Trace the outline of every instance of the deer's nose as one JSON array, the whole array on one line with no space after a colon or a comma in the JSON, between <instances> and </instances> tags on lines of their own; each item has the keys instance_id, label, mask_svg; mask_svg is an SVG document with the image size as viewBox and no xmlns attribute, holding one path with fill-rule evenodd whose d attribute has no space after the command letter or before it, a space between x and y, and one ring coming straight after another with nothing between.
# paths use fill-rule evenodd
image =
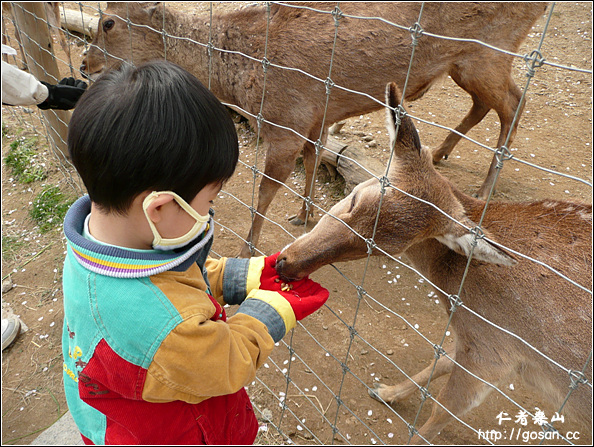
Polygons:
<instances>
[{"instance_id":1,"label":"deer's nose","mask_svg":"<svg viewBox=\"0 0 594 447\"><path fill-rule=\"evenodd\" d=\"M277 259L276 261L275 268L279 274L281 273L283 269L286 262L287 257L281 254Z\"/></svg>"}]
</instances>

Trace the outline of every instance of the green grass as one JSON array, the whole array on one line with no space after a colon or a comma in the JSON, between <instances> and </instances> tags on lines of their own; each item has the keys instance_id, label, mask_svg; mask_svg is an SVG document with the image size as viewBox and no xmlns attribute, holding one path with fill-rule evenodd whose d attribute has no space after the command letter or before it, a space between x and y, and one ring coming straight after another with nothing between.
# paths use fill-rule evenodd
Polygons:
<instances>
[{"instance_id":1,"label":"green grass","mask_svg":"<svg viewBox=\"0 0 594 447\"><path fill-rule=\"evenodd\" d=\"M18 181L25 184L44 180L47 176L44 168L38 163L37 156L35 149L37 142L37 138L30 138L28 139L19 139L14 141L10 144L10 148L7 155L4 160L12 175Z\"/></svg>"},{"instance_id":2,"label":"green grass","mask_svg":"<svg viewBox=\"0 0 594 447\"><path fill-rule=\"evenodd\" d=\"M4 261L10 261L14 259L21 251L25 243L22 239L15 237L2 235L2 257Z\"/></svg>"},{"instance_id":3,"label":"green grass","mask_svg":"<svg viewBox=\"0 0 594 447\"><path fill-rule=\"evenodd\" d=\"M61 225L63 221L67 211L75 200L67 197L61 192L57 186L47 186L35 199L29 213L31 217L39 226L42 233L45 233L56 227Z\"/></svg>"}]
</instances>

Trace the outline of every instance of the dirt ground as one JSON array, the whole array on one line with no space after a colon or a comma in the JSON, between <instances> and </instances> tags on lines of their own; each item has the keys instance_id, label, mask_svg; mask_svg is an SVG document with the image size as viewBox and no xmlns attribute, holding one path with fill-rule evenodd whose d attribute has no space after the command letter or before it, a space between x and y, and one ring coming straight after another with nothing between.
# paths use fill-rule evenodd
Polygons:
<instances>
[{"instance_id":1,"label":"dirt ground","mask_svg":"<svg viewBox=\"0 0 594 447\"><path fill-rule=\"evenodd\" d=\"M419 428L430 415L431 401L421 405L420 392L392 409L368 397L367 388L376 383L394 384L426 367L433 358L433 348L418 332L434 343L452 344L453 336L447 329L446 313L427 284L402 264L382 257L325 267L312 275L332 292L328 304L283 339L248 390L263 424L258 443L336 444L403 444L409 439L404 421ZM60 169L41 138L38 157L47 166L48 180L27 185L16 182L2 163L3 313L12 312L20 317L25 327L13 345L2 353L2 444L27 444L67 411L62 385L61 330L63 321L61 279L65 242L59 228L43 235L27 215L33 199L46 184L55 184L75 195L68 170ZM559 173L592 182L592 74L546 65L537 69L529 89L526 107L511 149L515 157L549 170L544 171L514 160L505 165L493 200L526 201L548 198L592 203L592 186ZM589 1L556 4L541 51L547 62L592 71L592 5ZM252 202L253 179L251 170L241 164L214 204L219 225L213 251L220 256L234 256L249 228L250 214L248 208ZM511 422L498 425L497 415L504 412L514 416L519 410L503 395L494 391L479 408L447 426L433 442L440 444L486 444L473 430L509 430L521 427ZM420 100L406 105L409 114L454 128L470 108L471 98L447 77ZM474 194L484 179L493 153L462 139L449 158L436 167L467 193ZM273 254L305 231L286 222L302 205L289 189L281 188L269 211L259 246L264 253ZM335 138L385 162L389 150L383 110L369 115L350 118ZM3 159L16 135L32 135L23 123L33 123L41 134L38 112L3 108ZM326 211L344 195L344 181L333 179L322 166L317 177L315 201ZM556 410L524 391L520 383L511 383L502 391L529 411L540 407L550 418ZM499 131L499 121L494 111L468 134L478 142L493 146ZM255 162L255 136L245 123L237 123L242 159L248 166ZM434 148L446 137L446 130L416 122L423 145ZM591 444L592 432L567 420L555 426L563 433L580 430L579 444ZM546 19L541 17L519 52L525 54L537 47ZM299 164L286 184L301 193L305 177ZM519 59L513 68L517 85L525 86L525 63ZM201 14L208 12L205 4L179 3L175 6ZM429 390L434 397L447 378L433 380ZM356 287L363 286L368 296L360 301ZM497 444L517 444L516 440L499 440ZM216 4L214 8L236 8L230 4ZM357 331L352 340L348 325ZM333 442L332 423L338 427ZM73 44L74 54L83 51Z\"/></svg>"}]
</instances>

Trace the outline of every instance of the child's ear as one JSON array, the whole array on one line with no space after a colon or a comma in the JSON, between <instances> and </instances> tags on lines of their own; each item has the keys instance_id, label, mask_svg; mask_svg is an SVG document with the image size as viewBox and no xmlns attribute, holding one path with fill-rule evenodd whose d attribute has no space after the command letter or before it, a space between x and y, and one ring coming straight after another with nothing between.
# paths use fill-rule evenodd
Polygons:
<instances>
[{"instance_id":1,"label":"child's ear","mask_svg":"<svg viewBox=\"0 0 594 447\"><path fill-rule=\"evenodd\" d=\"M163 210L162 207L175 199L171 194L165 194L151 195L151 193L147 193L143 199L143 208L147 217L153 222L157 223L161 221L163 216L162 213Z\"/></svg>"}]
</instances>

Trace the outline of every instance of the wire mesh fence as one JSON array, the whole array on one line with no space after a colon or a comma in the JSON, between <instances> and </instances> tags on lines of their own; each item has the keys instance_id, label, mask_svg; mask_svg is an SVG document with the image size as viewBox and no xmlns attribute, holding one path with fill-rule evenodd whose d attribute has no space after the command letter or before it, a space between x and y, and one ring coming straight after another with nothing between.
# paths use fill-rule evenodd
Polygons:
<instances>
[{"instance_id":1,"label":"wire mesh fence","mask_svg":"<svg viewBox=\"0 0 594 447\"><path fill-rule=\"evenodd\" d=\"M402 97L415 88L415 51L421 41L454 42L474 45L511 58L525 113L515 112L511 128L520 123L514 142L509 131L499 149L491 140L502 125L492 113L468 135L450 126L470 108L467 97L450 79L434 86L420 101L402 104L399 110L413 118L423 144L434 146L450 131L462 138L449 160L440 164L439 170L470 194L482 183L489 160L496 155L495 180L487 192L484 214L498 197L521 201L547 198L591 202L591 84L591 13L577 24L576 4L549 4L518 53L472 38L426 31L423 27L429 13L425 4L418 4L408 22L396 23L384 17L352 13L348 5L264 3L251 5L175 2L154 6L161 20L138 24L130 10L138 6L127 2L118 8L118 18L126 25L119 45L129 49L126 55L110 52L107 39L95 41L104 64L127 60L138 64L142 45L136 37L138 32L159 37L163 57L181 64L191 58L203 63L204 82L216 92L223 77L233 74L239 89L250 89L252 77L258 77L263 88L255 89L250 108L222 99L225 104L250 120L251 127L237 118L242 153L236 174L222 191L215 205L219 236L214 247L214 256L234 256L245 243L254 254L273 254L307 230L287 224L288 211L305 203L305 229L311 228L344 194L340 180L333 177L331 165L304 178L303 169L284 180L269 174L266 165L270 129L282 130L285 139L300 142L318 167L324 150L333 153L336 160L346 158L378 181L382 191L375 226L387 191L396 188L387 180L394 154L384 127L384 111L349 117L343 131L325 137L332 120L337 91L363 97L369 111L384 108L383 98L337 82L345 65L336 64L346 19L372 34L382 27L408 35ZM331 444L408 443L430 416L431 404L442 407L454 419L438 438L420 441L444 443L509 443L515 441L581 443L591 438L591 431L576 439L574 421L564 420L564 404L556 407L530 394L518 381L505 386L489 383L468 369L464 372L487 384L491 392L484 405L464 416L442 405L437 396L445 381L431 371L426 385L413 382L414 374L442 356L456 362L451 350L456 341L451 322L458 307L522 344L530 344L506 328L488 320L464 303L463 287L471 260L461 279L459 291L443 291L406 260L350 229L369 246L369 256L361 260L324 268L311 276L330 289L331 297L324 309L301 323L281 341L248 390L261 423L262 442ZM55 82L62 76L79 76L79 67L93 78L93 66L84 57L97 30L111 18L103 4L64 2L35 18L36 27L47 27L59 44L52 47L59 71L42 73ZM288 8L297 20L306 10L312 16L311 40L324 40L326 63L313 71L304 67L283 65L268 46L283 45L279 31L274 27L276 8ZM299 73L315 90L317 110L307 110L320 124L310 132L269 119L270 104L287 102L270 94L272 83L283 77L269 73ZM64 153L64 134L50 131L51 117L10 109L13 119L48 139L67 184L78 197L85 191ZM567 375L567 399L570 403L573 393L587 393L591 399L591 307L585 311L590 323L590 333L583 335L589 354L581 364L569 365L528 346ZM17 13L3 16L4 36L21 51L12 63L31 66L33 60L22 42L40 31L22 27ZM376 384L411 382L416 392L391 406L371 399ZM567 282L567 296L583 293L591 300L591 287L534 258L506 247L513 254L539 264ZM359 159L351 159L328 143L332 139L381 161L384 172L373 172ZM234 43L257 15L262 33L251 52ZM280 188L268 211L259 211L257 189L263 178ZM249 240L250 226L258 217L264 221L261 240L255 245ZM323 21L333 32L319 37L314 27ZM239 60L250 63L251 71L232 73ZM179 11L179 23L168 23L167 9ZM369 58L367 76L385 61ZM573 53L576 39L590 52ZM482 220L473 232L473 244L480 236ZM222 73L214 60L230 61ZM448 297L447 313L437 295ZM67 117L56 116L57 120L67 127ZM513 33L495 26L494 33ZM392 78L382 79L381 91ZM22 8L22 4L12 3L13 11ZM435 208L432 203L413 196L417 200ZM367 49L352 48L353 54Z\"/></svg>"}]
</instances>

